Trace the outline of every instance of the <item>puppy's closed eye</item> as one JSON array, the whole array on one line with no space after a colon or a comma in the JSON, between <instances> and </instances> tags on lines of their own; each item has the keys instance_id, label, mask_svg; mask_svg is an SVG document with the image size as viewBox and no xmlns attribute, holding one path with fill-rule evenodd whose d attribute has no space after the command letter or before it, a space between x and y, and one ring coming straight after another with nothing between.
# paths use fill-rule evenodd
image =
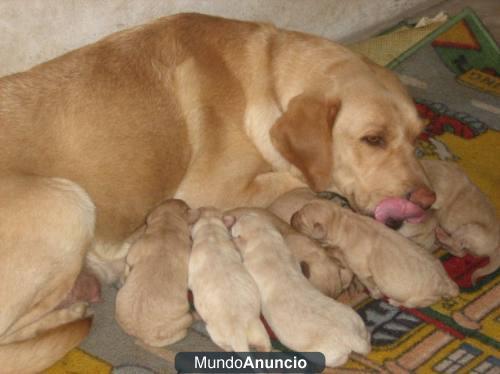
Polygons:
<instances>
[{"instance_id":1,"label":"puppy's closed eye","mask_svg":"<svg viewBox=\"0 0 500 374\"><path fill-rule=\"evenodd\" d=\"M308 279L310 278L310 268L308 263L304 261L301 261L300 264L301 271L304 276Z\"/></svg>"},{"instance_id":2,"label":"puppy's closed eye","mask_svg":"<svg viewBox=\"0 0 500 374\"><path fill-rule=\"evenodd\" d=\"M379 135L366 135L361 138L361 141L371 146L376 147L381 147L381 148L385 147L386 143L386 142L383 136Z\"/></svg>"}]
</instances>

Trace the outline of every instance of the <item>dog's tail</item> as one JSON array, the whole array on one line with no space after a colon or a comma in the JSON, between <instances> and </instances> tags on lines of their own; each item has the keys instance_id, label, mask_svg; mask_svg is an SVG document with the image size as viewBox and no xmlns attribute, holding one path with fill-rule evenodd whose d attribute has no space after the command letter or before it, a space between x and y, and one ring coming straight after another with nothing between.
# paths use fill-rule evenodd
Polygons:
<instances>
[{"instance_id":1,"label":"dog's tail","mask_svg":"<svg viewBox=\"0 0 500 374\"><path fill-rule=\"evenodd\" d=\"M500 267L500 244L489 258L489 263L485 266L474 271L471 277L472 284L475 285L477 281L478 278L485 276L494 272Z\"/></svg>"},{"instance_id":2,"label":"dog's tail","mask_svg":"<svg viewBox=\"0 0 500 374\"><path fill-rule=\"evenodd\" d=\"M259 351L268 352L271 350L271 345L269 336L264 325L260 319L257 318L250 321L247 327L247 331L248 341L249 345Z\"/></svg>"},{"instance_id":3,"label":"dog's tail","mask_svg":"<svg viewBox=\"0 0 500 374\"><path fill-rule=\"evenodd\" d=\"M89 333L92 321L92 318L87 318L63 325L28 340L0 346L0 359L1 367L0 371L5 374L30 373L37 373L49 367L73 348L77 346Z\"/></svg>"}]
</instances>

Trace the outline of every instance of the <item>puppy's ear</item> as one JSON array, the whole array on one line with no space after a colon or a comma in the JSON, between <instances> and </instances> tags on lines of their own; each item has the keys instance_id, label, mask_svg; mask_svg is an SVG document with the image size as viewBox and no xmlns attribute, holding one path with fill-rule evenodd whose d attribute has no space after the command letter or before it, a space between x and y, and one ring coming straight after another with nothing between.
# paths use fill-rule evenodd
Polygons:
<instances>
[{"instance_id":1,"label":"puppy's ear","mask_svg":"<svg viewBox=\"0 0 500 374\"><path fill-rule=\"evenodd\" d=\"M293 98L289 103L286 111L276 122L270 130L271 140L274 146L284 158L299 169L304 175L310 187L315 191L325 190L331 183L333 163L332 142L332 129L335 119L340 107L340 102L336 100L329 100L319 95L302 94Z\"/></svg>"},{"instance_id":2,"label":"puppy's ear","mask_svg":"<svg viewBox=\"0 0 500 374\"><path fill-rule=\"evenodd\" d=\"M324 225L318 222L315 222L313 225L311 235L312 238L317 240L321 240L325 239L327 235L327 231Z\"/></svg>"},{"instance_id":3,"label":"puppy's ear","mask_svg":"<svg viewBox=\"0 0 500 374\"><path fill-rule=\"evenodd\" d=\"M200 210L198 209L189 209L188 214L188 224L190 225L194 225L198 220L200 216Z\"/></svg>"},{"instance_id":4,"label":"puppy's ear","mask_svg":"<svg viewBox=\"0 0 500 374\"><path fill-rule=\"evenodd\" d=\"M236 220L236 217L231 215L224 215L223 217L223 221L226 227L229 229L233 226Z\"/></svg>"}]
</instances>

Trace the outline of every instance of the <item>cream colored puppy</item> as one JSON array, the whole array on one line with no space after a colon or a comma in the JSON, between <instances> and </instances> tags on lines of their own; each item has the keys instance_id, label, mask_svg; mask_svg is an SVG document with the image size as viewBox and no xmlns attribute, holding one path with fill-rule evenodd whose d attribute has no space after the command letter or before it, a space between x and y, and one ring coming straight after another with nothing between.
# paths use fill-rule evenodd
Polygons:
<instances>
[{"instance_id":1,"label":"cream colored puppy","mask_svg":"<svg viewBox=\"0 0 500 374\"><path fill-rule=\"evenodd\" d=\"M435 160L422 160L421 163L437 195L437 199L434 205L438 222L440 227L436 229L436 238L453 254L461 257L468 252L477 256L486 256L490 257L490 262L486 267L476 270L472 276L473 284L480 277L496 271L500 265L500 225L494 206L482 192L469 180L464 172L455 163Z\"/></svg>"},{"instance_id":2,"label":"cream colored puppy","mask_svg":"<svg viewBox=\"0 0 500 374\"><path fill-rule=\"evenodd\" d=\"M343 266L332 256L316 241L300 233L284 221L266 209L260 208L238 208L226 212L226 214L234 216L237 218L250 213L257 215L260 219L266 221L277 229L284 238L286 244L294 257L300 265L303 275L309 280L312 285L324 294L331 297L336 297L344 290L348 288L353 278L353 273L347 268Z\"/></svg>"},{"instance_id":3,"label":"cream colored puppy","mask_svg":"<svg viewBox=\"0 0 500 374\"><path fill-rule=\"evenodd\" d=\"M213 341L224 350L240 352L249 351L250 346L262 351L269 351L271 347L269 337L260 318L261 305L259 291L255 282L244 267L226 226L234 223L234 217L227 216L223 222L222 212L214 208L200 208L200 217L193 227L192 231L193 245L191 258L189 264L189 286L193 293L195 308L199 314L206 323L208 332Z\"/></svg>"},{"instance_id":4,"label":"cream colored puppy","mask_svg":"<svg viewBox=\"0 0 500 374\"><path fill-rule=\"evenodd\" d=\"M245 266L255 280L261 294L263 315L281 342L293 350L306 352L315 351L325 354L326 365L331 367L341 365L346 362L351 351L365 354L370 351L370 336L361 318L349 307L323 295L311 285L301 273L299 265L288 248L281 234L271 223L252 212L240 217L231 229L234 240L243 257Z\"/></svg>"},{"instance_id":5,"label":"cream colored puppy","mask_svg":"<svg viewBox=\"0 0 500 374\"><path fill-rule=\"evenodd\" d=\"M427 306L437 301L442 297L450 297L458 295L458 287L447 275L439 260L423 248L413 243L392 230L376 222L371 218L359 215L328 201L316 201L306 205L292 217L292 225L300 231L316 239L324 241L330 245L339 247L344 262L368 289L373 297L379 298L384 294L389 298L389 302L394 305L403 305L407 307L422 307Z\"/></svg>"},{"instance_id":6,"label":"cream colored puppy","mask_svg":"<svg viewBox=\"0 0 500 374\"><path fill-rule=\"evenodd\" d=\"M155 209L147 218L147 223L144 232L131 247L127 259L125 283L117 294L115 315L118 322L125 332L140 339L147 344L153 346L164 346L175 342L185 337L188 328L192 322L189 303L187 298L188 286L188 264L191 246L189 223L197 211L190 211L188 205L182 201L173 199L167 201Z\"/></svg>"}]
</instances>

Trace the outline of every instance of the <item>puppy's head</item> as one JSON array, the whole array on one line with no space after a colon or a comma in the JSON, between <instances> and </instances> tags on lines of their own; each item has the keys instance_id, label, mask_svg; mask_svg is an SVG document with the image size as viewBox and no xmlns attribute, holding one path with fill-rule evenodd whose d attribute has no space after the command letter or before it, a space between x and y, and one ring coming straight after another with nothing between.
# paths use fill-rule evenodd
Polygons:
<instances>
[{"instance_id":1,"label":"puppy's head","mask_svg":"<svg viewBox=\"0 0 500 374\"><path fill-rule=\"evenodd\" d=\"M220 210L214 207L209 206L196 209L196 213L193 211L192 215L195 219L190 221L191 225L191 232L194 236L202 226L203 227L207 224L219 225L223 225L228 229L233 225L235 218L229 215L226 215Z\"/></svg>"},{"instance_id":2,"label":"puppy's head","mask_svg":"<svg viewBox=\"0 0 500 374\"><path fill-rule=\"evenodd\" d=\"M231 226L231 234L233 238L243 237L247 237L259 229L261 225L259 221L259 216L255 213L247 213L239 216Z\"/></svg>"},{"instance_id":3,"label":"puppy's head","mask_svg":"<svg viewBox=\"0 0 500 374\"><path fill-rule=\"evenodd\" d=\"M243 253L250 238L259 236L259 231L263 230L265 225L257 213L248 213L240 216L235 221L231 226L231 235L233 239L239 250Z\"/></svg>"},{"instance_id":4,"label":"puppy's head","mask_svg":"<svg viewBox=\"0 0 500 374\"><path fill-rule=\"evenodd\" d=\"M175 199L170 199L165 201L158 206L147 216L146 220L147 226L153 226L170 218L176 217L181 220L186 222L190 225L197 221L200 213L197 209L191 209L183 200Z\"/></svg>"},{"instance_id":5,"label":"puppy's head","mask_svg":"<svg viewBox=\"0 0 500 374\"><path fill-rule=\"evenodd\" d=\"M191 209L183 200L177 199L170 199L163 202L153 210L147 217L147 224L152 225L157 221L165 219L166 216L171 215L176 215L181 217L186 220L189 218ZM191 213L195 215L195 212Z\"/></svg>"},{"instance_id":6,"label":"puppy's head","mask_svg":"<svg viewBox=\"0 0 500 374\"><path fill-rule=\"evenodd\" d=\"M222 211L216 208L211 206L206 206L208 207L203 207L198 209L199 213L199 219L212 219L210 218L222 219L223 215Z\"/></svg>"},{"instance_id":7,"label":"puppy's head","mask_svg":"<svg viewBox=\"0 0 500 374\"><path fill-rule=\"evenodd\" d=\"M308 203L293 215L291 220L291 224L295 229L314 239L322 241L327 240L328 230L332 226L334 219L334 213L328 205L333 203L318 201L313 201L315 202Z\"/></svg>"},{"instance_id":8,"label":"puppy's head","mask_svg":"<svg viewBox=\"0 0 500 374\"><path fill-rule=\"evenodd\" d=\"M423 128L423 122L419 119L414 103L400 82L391 72L360 59L351 58L345 64L340 63L331 68L331 78L326 74L324 88L317 87L317 91L301 93L290 100L285 111L272 127L270 134L273 145L285 159L299 170L310 187L314 191L329 190L338 192L349 200L350 205L358 212L369 215L375 214L375 209L388 198L406 199L425 210L435 202L435 196L422 169L414 154L418 136ZM393 212L400 217L402 212ZM391 207L382 206L386 211Z\"/></svg>"}]
</instances>

